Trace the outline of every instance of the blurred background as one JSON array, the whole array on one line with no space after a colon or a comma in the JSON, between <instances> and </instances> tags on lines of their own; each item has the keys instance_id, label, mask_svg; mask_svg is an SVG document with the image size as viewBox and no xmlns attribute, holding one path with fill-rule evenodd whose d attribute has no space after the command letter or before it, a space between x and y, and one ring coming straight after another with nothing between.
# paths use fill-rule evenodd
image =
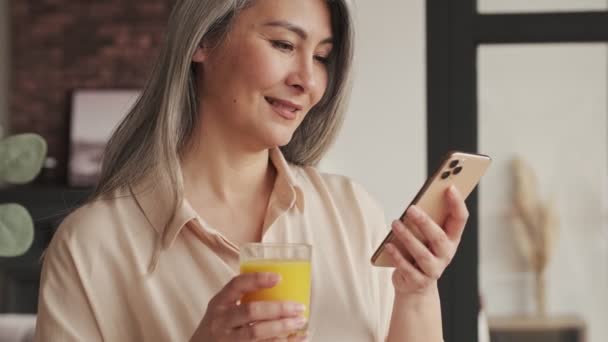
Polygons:
<instances>
[{"instance_id":1,"label":"blurred background","mask_svg":"<svg viewBox=\"0 0 608 342\"><path fill-rule=\"evenodd\" d=\"M569 341L608 342L608 157L606 140L608 93L608 0L461 0L448 3L431 0L355 0L354 4L357 34L354 90L343 132L319 167L324 171L345 174L364 185L385 207L387 222L400 215L444 153L453 148L491 155L494 163L468 202L471 216L460 250L441 283L445 341ZM155 58L173 0L102 1L46 0L0 0L0 123L5 133L35 132L43 136L48 145L48 155L40 176L31 184L0 189L0 202L20 202L31 211L36 227L34 244L24 256L0 259L0 341L8 334L25 336L35 317L40 267L38 259L61 219L90 193L99 161L99 152L113 127L136 97Z\"/></svg>"}]
</instances>

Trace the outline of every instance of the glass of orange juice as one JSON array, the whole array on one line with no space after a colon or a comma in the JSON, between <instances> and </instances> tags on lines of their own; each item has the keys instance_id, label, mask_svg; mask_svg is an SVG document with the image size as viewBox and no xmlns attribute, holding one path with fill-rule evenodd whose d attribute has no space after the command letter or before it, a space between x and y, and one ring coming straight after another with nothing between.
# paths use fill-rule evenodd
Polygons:
<instances>
[{"instance_id":1,"label":"glass of orange juice","mask_svg":"<svg viewBox=\"0 0 608 342\"><path fill-rule=\"evenodd\" d=\"M289 301L303 303L306 308L304 315L308 321L310 312L311 282L311 258L312 246L304 243L249 243L242 246L240 250L240 273L271 272L281 275L281 281L273 287L246 294L241 298L241 304L255 301ZM309 326L305 326L299 333L306 332Z\"/></svg>"}]
</instances>

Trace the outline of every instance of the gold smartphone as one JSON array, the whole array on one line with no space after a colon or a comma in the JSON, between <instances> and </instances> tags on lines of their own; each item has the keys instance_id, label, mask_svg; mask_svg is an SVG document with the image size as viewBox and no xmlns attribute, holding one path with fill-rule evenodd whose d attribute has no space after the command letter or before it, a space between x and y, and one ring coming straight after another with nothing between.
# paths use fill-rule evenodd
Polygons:
<instances>
[{"instance_id":1,"label":"gold smartphone","mask_svg":"<svg viewBox=\"0 0 608 342\"><path fill-rule=\"evenodd\" d=\"M448 214L448 209L444 194L450 185L454 185L465 199L472 192L491 163L491 158L485 155L453 151L445 156L437 169L428 179L408 207L412 205L416 205L428 214L439 225L443 226ZM371 261L372 265L382 267L394 267L391 256L385 250L386 243L394 243L408 261L414 261L411 256L400 242L393 234L391 230L372 256ZM400 218L419 240L428 245L424 235L415 227L408 224L405 218L407 208Z\"/></svg>"}]
</instances>

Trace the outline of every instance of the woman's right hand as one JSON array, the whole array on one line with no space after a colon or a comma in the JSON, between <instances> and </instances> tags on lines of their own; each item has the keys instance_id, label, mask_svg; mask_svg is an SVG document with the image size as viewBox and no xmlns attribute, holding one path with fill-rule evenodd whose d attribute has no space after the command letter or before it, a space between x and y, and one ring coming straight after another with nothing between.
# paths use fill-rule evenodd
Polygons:
<instances>
[{"instance_id":1,"label":"woman's right hand","mask_svg":"<svg viewBox=\"0 0 608 342\"><path fill-rule=\"evenodd\" d=\"M195 342L205 342L209 341L220 342L245 341L303 341L307 338L303 336L293 337L286 337L305 326L306 321L303 315L305 310L304 305L295 302L277 301L262 301L240 304L239 301L244 294L266 288L270 288L276 285L281 279L278 275L271 273L250 273L237 275L210 300L205 314L203 318L190 341Z\"/></svg>"}]
</instances>

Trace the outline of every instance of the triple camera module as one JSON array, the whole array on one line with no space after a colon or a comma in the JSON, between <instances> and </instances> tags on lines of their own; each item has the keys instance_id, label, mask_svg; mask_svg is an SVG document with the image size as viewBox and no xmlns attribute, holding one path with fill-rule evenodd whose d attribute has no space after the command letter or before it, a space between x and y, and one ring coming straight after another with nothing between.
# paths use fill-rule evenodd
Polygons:
<instances>
[{"instance_id":1,"label":"triple camera module","mask_svg":"<svg viewBox=\"0 0 608 342\"><path fill-rule=\"evenodd\" d=\"M460 161L457 159L450 161L449 166L450 170L448 171L443 172L441 176L441 179L447 179L451 174L455 175L459 174L462 170L462 166L459 165Z\"/></svg>"}]
</instances>

